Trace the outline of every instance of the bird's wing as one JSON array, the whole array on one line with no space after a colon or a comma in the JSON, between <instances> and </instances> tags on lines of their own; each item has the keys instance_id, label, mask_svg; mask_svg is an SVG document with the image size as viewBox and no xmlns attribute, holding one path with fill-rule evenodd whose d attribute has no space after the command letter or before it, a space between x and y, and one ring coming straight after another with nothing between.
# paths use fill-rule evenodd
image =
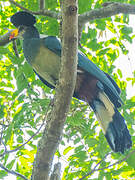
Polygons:
<instances>
[{"instance_id":1,"label":"bird's wing","mask_svg":"<svg viewBox=\"0 0 135 180\"><path fill-rule=\"evenodd\" d=\"M108 88L115 96L119 101L121 104L122 102L122 101L116 88L111 81L105 74L103 71L102 71L91 61L80 51L79 50L78 57L78 66L80 67L84 70L88 72L94 76L106 86L108 87Z\"/></svg>"},{"instance_id":2,"label":"bird's wing","mask_svg":"<svg viewBox=\"0 0 135 180\"><path fill-rule=\"evenodd\" d=\"M44 83L49 87L54 88L58 79L59 72L60 66L60 44L56 37L47 37L45 38L39 38L41 39L36 38L30 39L32 40L28 42L30 47L31 48L27 48L27 46L24 46L24 54L27 60L31 65L36 73L42 81ZM52 47L51 45L52 43Z\"/></svg>"},{"instance_id":3,"label":"bird's wing","mask_svg":"<svg viewBox=\"0 0 135 180\"><path fill-rule=\"evenodd\" d=\"M52 89L56 88L48 82L43 78L34 70L34 71L41 81L47 86Z\"/></svg>"},{"instance_id":4,"label":"bird's wing","mask_svg":"<svg viewBox=\"0 0 135 180\"><path fill-rule=\"evenodd\" d=\"M109 79L112 83L116 89L119 95L121 93L121 89L118 87L117 83L113 80L109 74L105 73L105 74Z\"/></svg>"},{"instance_id":5,"label":"bird's wing","mask_svg":"<svg viewBox=\"0 0 135 180\"><path fill-rule=\"evenodd\" d=\"M44 38L43 37L45 47L52 51L59 56L61 56L61 44L59 40L57 40L59 39L54 36L49 36Z\"/></svg>"},{"instance_id":6,"label":"bird's wing","mask_svg":"<svg viewBox=\"0 0 135 180\"><path fill-rule=\"evenodd\" d=\"M122 101L119 95L119 93L117 89L114 85L114 83L109 79L111 78L108 78L106 74L102 71L91 61L80 51L78 53L78 67L79 67L85 71L86 71L94 76L105 85L116 98L117 99L118 99L121 104L122 102ZM46 47L50 50L52 51L59 56L61 56L61 44L59 40L55 37L53 36L49 36L45 38L44 39L44 43L45 47Z\"/></svg>"}]
</instances>

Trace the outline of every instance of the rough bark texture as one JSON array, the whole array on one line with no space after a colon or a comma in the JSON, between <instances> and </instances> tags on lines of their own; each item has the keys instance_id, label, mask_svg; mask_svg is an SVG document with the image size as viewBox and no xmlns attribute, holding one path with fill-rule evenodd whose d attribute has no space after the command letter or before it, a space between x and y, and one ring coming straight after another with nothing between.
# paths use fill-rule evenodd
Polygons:
<instances>
[{"instance_id":1,"label":"rough bark texture","mask_svg":"<svg viewBox=\"0 0 135 180\"><path fill-rule=\"evenodd\" d=\"M62 133L64 126L64 124L68 110L69 110L70 102L73 94L75 83L76 78L77 58L77 51L78 39L77 41L78 33L78 21L77 8L78 10L77 3L78 5L77 0L63 0L62 17L62 60L60 76L59 80L59 84L56 90L56 94L54 100L54 104L51 112L47 122L47 125L44 131L43 136L39 143L37 152L34 164L33 172L32 176L32 180L48 180L51 167L54 155L61 139Z\"/></svg>"},{"instance_id":2,"label":"rough bark texture","mask_svg":"<svg viewBox=\"0 0 135 180\"><path fill-rule=\"evenodd\" d=\"M50 177L50 180L60 180L61 178L61 163L59 162L55 164L54 167L53 171Z\"/></svg>"}]
</instances>

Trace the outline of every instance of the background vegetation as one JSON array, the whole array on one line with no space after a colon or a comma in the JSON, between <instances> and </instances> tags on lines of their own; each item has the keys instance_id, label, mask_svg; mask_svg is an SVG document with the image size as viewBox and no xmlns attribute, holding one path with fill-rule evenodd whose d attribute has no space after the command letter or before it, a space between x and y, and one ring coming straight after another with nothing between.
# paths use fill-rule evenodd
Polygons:
<instances>
[{"instance_id":1,"label":"background vegetation","mask_svg":"<svg viewBox=\"0 0 135 180\"><path fill-rule=\"evenodd\" d=\"M73 179L104 179L108 180L113 179L135 179L135 149L134 145L135 139L135 96L127 98L127 83L135 84L135 67L132 67L132 76L123 80L124 75L121 70L115 66L116 60L123 54L128 57L129 50L127 44L131 44L135 36L132 28L128 25L130 16L127 14L120 14L105 18L92 20L83 27L82 36L80 41L81 49L87 56L93 62L99 67L114 78L121 90L121 97L124 104L120 110L126 120L130 132L132 136L133 146L131 150L127 151L124 155L117 153L113 153L107 143L93 112L86 103L77 100L73 98L66 122L62 139L55 155L55 162L61 162L63 167L62 179L72 180ZM0 180L8 175L8 173L17 172L23 175L29 180L32 172L34 157L37 149L37 144L42 135L42 130L45 125L44 116L47 116L51 108L50 101L53 98L54 92L43 84L37 77L27 62L25 61L22 50L22 42L18 40L17 45L19 54L19 58L15 56L12 43L4 47L0 46L0 168ZM10 22L10 17L16 12L21 9L5 0L1 0L0 9L0 35L5 34L10 29L16 28ZM36 16L37 20L36 26L41 34L60 36L59 27L61 21L51 17L41 15ZM79 14L96 9L101 8L106 4L106 0L79 0ZM22 6L33 11L39 11L39 6L38 1L34 0L18 0L17 2ZM45 9L60 12L60 2L55 0L45 0ZM115 0L114 2L126 3L135 5L135 0ZM25 177L17 177L18 180Z\"/></svg>"}]
</instances>

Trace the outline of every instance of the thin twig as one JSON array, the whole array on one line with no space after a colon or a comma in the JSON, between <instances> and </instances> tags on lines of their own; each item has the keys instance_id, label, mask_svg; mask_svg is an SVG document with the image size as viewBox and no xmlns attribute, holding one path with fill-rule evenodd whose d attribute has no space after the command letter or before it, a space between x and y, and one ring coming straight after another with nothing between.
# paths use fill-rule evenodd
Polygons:
<instances>
[{"instance_id":1,"label":"thin twig","mask_svg":"<svg viewBox=\"0 0 135 180\"><path fill-rule=\"evenodd\" d=\"M135 153L135 150L133 150L133 151L129 153L126 157L121 160L118 161L108 166L101 168L95 170L95 171L99 171L102 170L107 169L117 164L119 164L127 160L131 155Z\"/></svg>"},{"instance_id":2,"label":"thin twig","mask_svg":"<svg viewBox=\"0 0 135 180\"><path fill-rule=\"evenodd\" d=\"M0 134L0 145L2 142L3 135L4 127L3 125L2 125L1 131ZM3 123L4 125L4 120L3 118Z\"/></svg>"},{"instance_id":3,"label":"thin twig","mask_svg":"<svg viewBox=\"0 0 135 180\"><path fill-rule=\"evenodd\" d=\"M42 15L51 17L56 19L60 19L61 17L61 13L53 11L47 10L43 9L45 10L37 11L33 11L26 8L22 6L18 3L13 0L10 0L8 1L21 9L30 13L34 15Z\"/></svg>"},{"instance_id":4,"label":"thin twig","mask_svg":"<svg viewBox=\"0 0 135 180\"><path fill-rule=\"evenodd\" d=\"M135 14L135 5L127 4L128 3L123 3L113 2L115 3L111 3L109 4L108 2L108 5L103 7L103 8L94 9L89 11L82 14L78 17L79 21L78 23L79 27L78 31L79 33L79 39L81 39L81 35L83 26L87 23L93 20L106 18L109 17L114 16L121 13L124 14Z\"/></svg>"},{"instance_id":5,"label":"thin twig","mask_svg":"<svg viewBox=\"0 0 135 180\"><path fill-rule=\"evenodd\" d=\"M0 126L3 126L5 128L9 126L10 125L6 125L2 123L0 123Z\"/></svg>"},{"instance_id":6,"label":"thin twig","mask_svg":"<svg viewBox=\"0 0 135 180\"><path fill-rule=\"evenodd\" d=\"M39 6L40 10L46 9L45 8L45 0L40 0L40 2Z\"/></svg>"},{"instance_id":7,"label":"thin twig","mask_svg":"<svg viewBox=\"0 0 135 180\"><path fill-rule=\"evenodd\" d=\"M125 161L134 153L135 153L135 150L133 150L133 151L129 153L126 157L121 160L118 161L108 166L102 168L96 169L97 165L98 167L100 163L101 165L101 161L102 163L103 161L108 155L107 153L107 156L106 156L98 163L97 164L94 168L95 169L93 169L86 175L79 179L80 180L82 180L88 176L92 174L96 171L99 171L107 169L113 166L121 163Z\"/></svg>"},{"instance_id":8,"label":"thin twig","mask_svg":"<svg viewBox=\"0 0 135 180\"><path fill-rule=\"evenodd\" d=\"M15 53L15 54L19 59L19 55L17 47L16 40L13 40L13 49Z\"/></svg>"},{"instance_id":9,"label":"thin twig","mask_svg":"<svg viewBox=\"0 0 135 180\"><path fill-rule=\"evenodd\" d=\"M4 166L0 163L0 168L1 168L7 172L13 175L20 177L25 180L28 180L26 177L19 173L15 171L11 170L10 170Z\"/></svg>"},{"instance_id":10,"label":"thin twig","mask_svg":"<svg viewBox=\"0 0 135 180\"><path fill-rule=\"evenodd\" d=\"M95 165L94 169L87 174L78 180L82 180L96 171L96 169L105 159L110 153L109 153L107 154L106 154L102 160L101 160Z\"/></svg>"},{"instance_id":11,"label":"thin twig","mask_svg":"<svg viewBox=\"0 0 135 180\"><path fill-rule=\"evenodd\" d=\"M95 9L84 13L79 16L79 25L83 26L86 23L92 20L105 18L113 16L117 14L123 13L124 14L135 14L135 5L133 5L125 3L121 3L115 2L117 3L112 3L106 7Z\"/></svg>"},{"instance_id":12,"label":"thin twig","mask_svg":"<svg viewBox=\"0 0 135 180\"><path fill-rule=\"evenodd\" d=\"M1 131L0 144L2 144L4 147L4 151L8 150L7 149L6 145L3 140L3 133L6 127L4 125L4 118L3 120L2 124L3 123Z\"/></svg>"},{"instance_id":13,"label":"thin twig","mask_svg":"<svg viewBox=\"0 0 135 180\"><path fill-rule=\"evenodd\" d=\"M10 30L5 34L2 36L0 36L0 46L4 46L12 41L13 40L9 40L11 39L9 38L11 33L13 30L14 29Z\"/></svg>"},{"instance_id":14,"label":"thin twig","mask_svg":"<svg viewBox=\"0 0 135 180\"><path fill-rule=\"evenodd\" d=\"M24 146L29 142L32 140L30 139L33 139L40 131L43 126L45 121L47 117L47 113L49 108L51 104L52 103L50 103L47 108L46 111L45 117L42 124L41 125L34 135L33 135L23 144L15 149L9 151L7 150L5 145L4 144L5 149L4 153L0 154L0 157L4 156L6 154L10 153L15 152ZM16 42L14 39L13 44L13 49L15 53L16 56L19 57L19 54L17 48ZM31 88L29 82L28 84L28 88ZM25 75L23 73L23 77L26 79ZM33 99L29 96L29 97L31 100Z\"/></svg>"},{"instance_id":15,"label":"thin twig","mask_svg":"<svg viewBox=\"0 0 135 180\"><path fill-rule=\"evenodd\" d=\"M33 135L24 143L20 146L12 150L8 150L10 151L6 150L5 149L4 153L0 154L0 157L5 156L3 155L15 152L20 149L33 139L40 131L43 126L44 126L44 122L46 121L48 113L47 113L50 106L50 104L49 104L46 110L45 118L44 119L41 125L37 131L36 131L34 135Z\"/></svg>"},{"instance_id":16,"label":"thin twig","mask_svg":"<svg viewBox=\"0 0 135 180\"><path fill-rule=\"evenodd\" d=\"M78 29L79 45L80 47L80 42L82 31L82 29L84 25L92 20L100 19L109 17L113 16L117 14L123 13L124 14L135 14L135 5L133 5L125 3L111 2L112 3L103 4L103 8L100 8L89 11L84 13L80 15L79 14L78 21ZM61 19L61 13L59 12L52 11L43 9L39 11L32 11L24 7L17 3L13 0L9 0L10 2L21 9L26 11L35 15L39 15L48 16L57 19Z\"/></svg>"}]
</instances>

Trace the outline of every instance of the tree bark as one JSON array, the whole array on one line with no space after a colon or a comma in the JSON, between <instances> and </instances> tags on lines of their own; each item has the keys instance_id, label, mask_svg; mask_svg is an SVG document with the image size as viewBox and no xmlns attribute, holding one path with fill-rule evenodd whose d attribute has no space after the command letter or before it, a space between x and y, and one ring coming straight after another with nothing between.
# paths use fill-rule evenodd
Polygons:
<instances>
[{"instance_id":1,"label":"tree bark","mask_svg":"<svg viewBox=\"0 0 135 180\"><path fill-rule=\"evenodd\" d=\"M59 144L61 139L65 121L70 105L70 103L74 90L76 79L77 60L77 56L78 48L77 50L78 42L78 5L77 0L63 0L62 5L62 46L61 69L60 73L59 84L56 90L56 94L54 98L54 104L52 110L48 119L47 124L42 137L39 143L35 160L33 170L32 176L32 180L48 180L51 168L54 155Z\"/></svg>"}]
</instances>

